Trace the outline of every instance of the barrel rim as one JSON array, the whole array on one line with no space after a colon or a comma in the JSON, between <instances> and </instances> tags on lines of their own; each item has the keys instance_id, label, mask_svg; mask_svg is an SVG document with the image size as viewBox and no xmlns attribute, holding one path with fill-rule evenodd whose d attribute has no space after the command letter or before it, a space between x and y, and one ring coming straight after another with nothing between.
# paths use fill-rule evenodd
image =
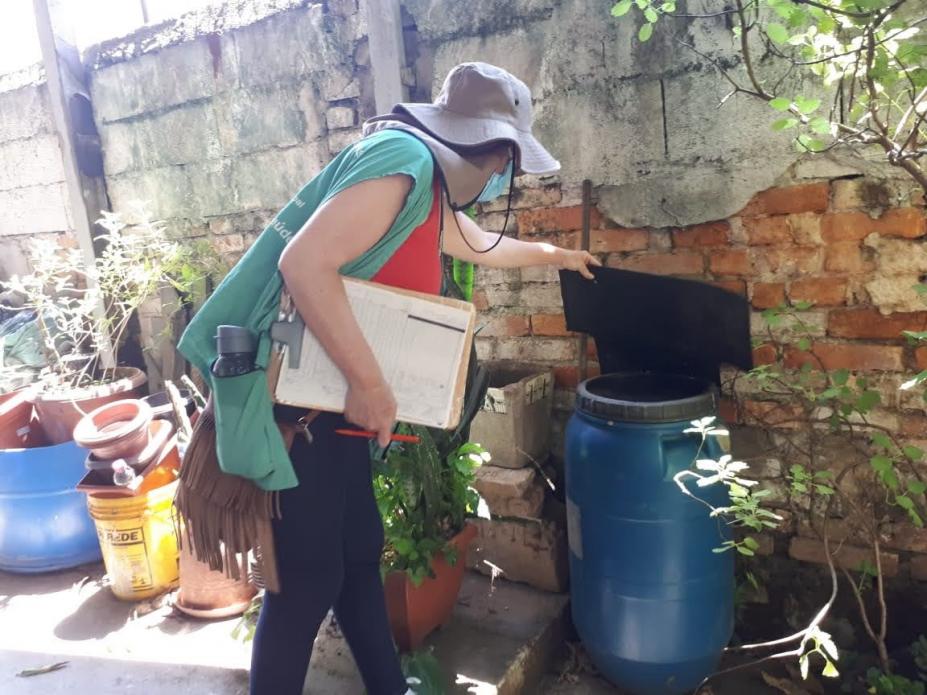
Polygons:
<instances>
[{"instance_id":1,"label":"barrel rim","mask_svg":"<svg viewBox=\"0 0 927 695\"><path fill-rule=\"evenodd\" d=\"M622 422L655 424L687 421L718 414L720 398L719 389L714 383L698 377L676 373L650 372L614 372L590 378L580 383L577 388L576 410L592 417ZM689 382L704 389L695 395L673 400L642 402L611 398L593 392L589 386L611 379L626 377L639 378L643 376L665 377Z\"/></svg>"}]
</instances>

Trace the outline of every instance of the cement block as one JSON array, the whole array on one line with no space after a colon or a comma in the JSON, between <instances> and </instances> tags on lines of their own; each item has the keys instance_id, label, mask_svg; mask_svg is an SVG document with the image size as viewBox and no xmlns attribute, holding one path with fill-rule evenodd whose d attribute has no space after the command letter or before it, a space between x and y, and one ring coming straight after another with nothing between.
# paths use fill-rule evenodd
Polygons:
<instances>
[{"instance_id":1,"label":"cement block","mask_svg":"<svg viewBox=\"0 0 927 695\"><path fill-rule=\"evenodd\" d=\"M306 141L316 140L327 134L325 115L326 104L319 94L317 85L310 81L302 83L299 88L297 100L304 119L305 129L304 137Z\"/></svg>"},{"instance_id":2,"label":"cement block","mask_svg":"<svg viewBox=\"0 0 927 695\"><path fill-rule=\"evenodd\" d=\"M232 175L232 185L236 193L238 210L278 208L285 204L293 195L324 167L328 160L328 151L324 143L316 142L280 150L273 150L246 156L234 161Z\"/></svg>"},{"instance_id":3,"label":"cement block","mask_svg":"<svg viewBox=\"0 0 927 695\"><path fill-rule=\"evenodd\" d=\"M298 144L307 136L304 119L299 106L298 92L291 88L277 89L254 88L232 91L222 95L214 101L215 110L223 154L231 155L251 152L274 147L283 147Z\"/></svg>"},{"instance_id":4,"label":"cement block","mask_svg":"<svg viewBox=\"0 0 927 695\"><path fill-rule=\"evenodd\" d=\"M498 569L504 578L551 592L564 592L568 585L568 573L567 538L563 527L551 521L520 519L489 520L477 519L472 522L477 526L478 534L470 548L467 560L468 567L491 576Z\"/></svg>"},{"instance_id":5,"label":"cement block","mask_svg":"<svg viewBox=\"0 0 927 695\"><path fill-rule=\"evenodd\" d=\"M54 126L48 102L47 87L43 85L30 85L0 93L0 142L33 137L41 133L54 132Z\"/></svg>"},{"instance_id":6,"label":"cement block","mask_svg":"<svg viewBox=\"0 0 927 695\"><path fill-rule=\"evenodd\" d=\"M329 26L321 4L312 4L305 8L282 13L234 34L239 64L239 76L242 86L273 85L309 75L322 74L334 69L352 55L352 48L343 41L340 34Z\"/></svg>"},{"instance_id":7,"label":"cement block","mask_svg":"<svg viewBox=\"0 0 927 695\"><path fill-rule=\"evenodd\" d=\"M361 132L357 129L347 129L333 132L328 137L328 147L333 157L344 149L358 141L361 137Z\"/></svg>"},{"instance_id":8,"label":"cement block","mask_svg":"<svg viewBox=\"0 0 927 695\"><path fill-rule=\"evenodd\" d=\"M353 128L356 124L357 117L355 108L347 106L336 106L328 109L326 113L326 120L327 126L330 131L348 128Z\"/></svg>"},{"instance_id":9,"label":"cement block","mask_svg":"<svg viewBox=\"0 0 927 695\"><path fill-rule=\"evenodd\" d=\"M6 191L0 191L0 236L36 233L67 230L71 228L66 191L63 182L22 188Z\"/></svg>"},{"instance_id":10,"label":"cement block","mask_svg":"<svg viewBox=\"0 0 927 695\"><path fill-rule=\"evenodd\" d=\"M0 191L29 186L56 183L64 180L64 174L61 153L57 136L51 132L26 139L21 139L0 144Z\"/></svg>"},{"instance_id":11,"label":"cement block","mask_svg":"<svg viewBox=\"0 0 927 695\"><path fill-rule=\"evenodd\" d=\"M205 38L165 48L159 52L140 56L135 60L115 64L92 73L90 77L91 94L98 122L110 122L213 96L221 87L214 72L213 58Z\"/></svg>"},{"instance_id":12,"label":"cement block","mask_svg":"<svg viewBox=\"0 0 927 695\"><path fill-rule=\"evenodd\" d=\"M530 460L543 461L549 450L549 437L553 387L553 378L550 372L503 362L490 365L490 387L482 410L478 413L471 426L471 439L480 443L491 453L493 465L508 468L520 468L530 464Z\"/></svg>"},{"instance_id":13,"label":"cement block","mask_svg":"<svg viewBox=\"0 0 927 695\"><path fill-rule=\"evenodd\" d=\"M536 518L540 516L544 502L544 486L534 467L515 469L509 469L487 464L477 469L475 487L486 502L493 517L503 516Z\"/></svg>"}]
</instances>

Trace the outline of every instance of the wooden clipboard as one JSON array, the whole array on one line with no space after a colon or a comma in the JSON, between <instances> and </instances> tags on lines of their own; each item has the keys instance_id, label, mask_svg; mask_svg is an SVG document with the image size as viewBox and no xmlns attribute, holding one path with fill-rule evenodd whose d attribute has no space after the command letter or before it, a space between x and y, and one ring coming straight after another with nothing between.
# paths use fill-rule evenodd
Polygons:
<instances>
[{"instance_id":1,"label":"wooden clipboard","mask_svg":"<svg viewBox=\"0 0 927 695\"><path fill-rule=\"evenodd\" d=\"M396 396L399 421L447 429L456 428L462 413L470 354L473 341L476 311L472 304L465 301L397 288L351 278L343 278L356 316ZM333 385L335 377L330 373L334 366L302 323L285 291L281 303L281 318L271 335L276 337L268 368L268 382L275 402L307 409L334 412L343 412L343 397L337 406L333 401L333 386L321 400L313 399L313 374L319 374L318 380ZM387 336L379 335L373 325L375 308L364 312L364 306L379 307L381 301L387 304L409 305L405 323L390 323L394 330ZM419 416L426 409L424 401L416 401L411 395L417 388L430 395L428 399L443 404L440 410L429 409L429 413ZM424 364L435 365L430 376L432 383L423 383L416 387L412 374ZM430 336L436 343L454 345L453 354L443 355L438 350L424 353ZM436 374L445 374L452 387L445 393L435 382ZM383 345L396 340L406 348L396 350L391 357L384 357L390 350ZM295 366L291 352L300 350L299 366ZM401 314L402 310L389 306L385 311ZM287 342L279 342L284 334ZM443 320L431 320L438 315Z\"/></svg>"}]
</instances>

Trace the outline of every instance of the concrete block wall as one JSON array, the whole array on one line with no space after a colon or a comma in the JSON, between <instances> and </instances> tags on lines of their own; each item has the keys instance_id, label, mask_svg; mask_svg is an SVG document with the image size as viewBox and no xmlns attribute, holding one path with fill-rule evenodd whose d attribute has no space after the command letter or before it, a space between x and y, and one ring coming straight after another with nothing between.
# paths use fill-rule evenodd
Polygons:
<instances>
[{"instance_id":1,"label":"concrete block wall","mask_svg":"<svg viewBox=\"0 0 927 695\"><path fill-rule=\"evenodd\" d=\"M53 235L60 238L63 244L75 243L65 185L62 158L48 100L48 94L43 72L39 65L0 78L0 280L29 271L27 241L34 235Z\"/></svg>"}]
</instances>

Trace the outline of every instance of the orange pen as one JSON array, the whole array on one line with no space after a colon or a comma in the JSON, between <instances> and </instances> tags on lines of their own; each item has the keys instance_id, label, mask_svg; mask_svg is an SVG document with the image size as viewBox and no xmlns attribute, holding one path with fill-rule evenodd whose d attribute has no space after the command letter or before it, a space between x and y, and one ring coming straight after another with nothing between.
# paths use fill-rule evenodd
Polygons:
<instances>
[{"instance_id":1,"label":"orange pen","mask_svg":"<svg viewBox=\"0 0 927 695\"><path fill-rule=\"evenodd\" d=\"M377 433L371 431L347 429L336 429L335 432L340 435L366 438L371 439L378 437ZM390 436L390 441L416 444L420 443L420 437L412 435L394 434Z\"/></svg>"}]
</instances>

